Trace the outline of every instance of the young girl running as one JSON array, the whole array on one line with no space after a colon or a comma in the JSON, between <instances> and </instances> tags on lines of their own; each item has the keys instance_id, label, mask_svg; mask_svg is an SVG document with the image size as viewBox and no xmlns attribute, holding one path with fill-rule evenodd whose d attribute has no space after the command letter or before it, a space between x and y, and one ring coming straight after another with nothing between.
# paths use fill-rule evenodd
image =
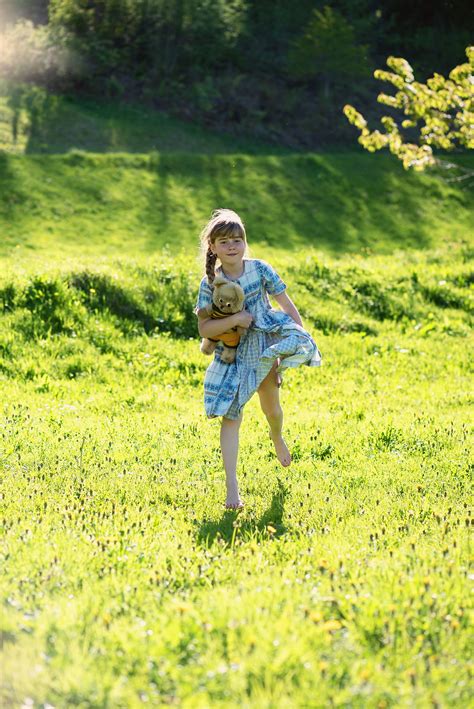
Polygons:
<instances>
[{"instance_id":1,"label":"young girl running","mask_svg":"<svg viewBox=\"0 0 474 709\"><path fill-rule=\"evenodd\" d=\"M240 497L236 473L240 427L244 405L256 390L270 429L270 434L279 462L285 467L291 464L291 455L282 436L283 414L279 399L282 370L300 365L317 366L321 365L321 356L313 339L303 328L298 310L286 293L286 285L272 267L263 260L246 258L247 250L246 232L240 217L232 210L220 209L215 211L201 233L201 245L205 259L206 276L201 280L195 312L198 317L198 326L200 337L216 339L223 333L236 326L244 328L234 362L227 364L221 359L222 343L216 346L213 360L206 372L204 384L204 398L205 412L209 418L222 416L220 442L226 476L227 497L225 505L227 509L240 509L245 505ZM244 311L216 320L209 317L205 309L212 301L212 285L216 275L238 283L245 292ZM281 310L271 308L268 294L275 299Z\"/></svg>"}]
</instances>

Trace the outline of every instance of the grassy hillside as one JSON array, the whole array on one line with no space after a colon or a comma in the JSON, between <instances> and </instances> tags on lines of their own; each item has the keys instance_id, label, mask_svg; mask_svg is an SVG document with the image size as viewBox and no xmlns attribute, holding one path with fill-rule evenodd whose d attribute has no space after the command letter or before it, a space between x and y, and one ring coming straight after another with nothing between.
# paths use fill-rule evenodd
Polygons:
<instances>
[{"instance_id":1,"label":"grassy hillside","mask_svg":"<svg viewBox=\"0 0 474 709\"><path fill-rule=\"evenodd\" d=\"M173 118L162 112L136 105L86 101L47 94L37 89L35 94L19 112L15 138L12 129L14 115L7 98L0 95L0 149L13 154L58 154L76 150L100 153L146 153L152 151L218 154L230 152L266 153L269 147L256 141L213 132L202 127ZM287 150L272 146L272 152L283 153Z\"/></svg>"},{"instance_id":2,"label":"grassy hillside","mask_svg":"<svg viewBox=\"0 0 474 709\"><path fill-rule=\"evenodd\" d=\"M310 246L335 254L371 249L383 253L399 248L422 248L466 238L474 229L474 218L471 208L472 182L445 182L456 173L451 169L441 176L407 174L391 155L370 155L361 151L314 154L293 153L252 140L240 140L175 120L161 113L138 107L81 102L39 93L34 101L34 111L21 110L16 143L12 137L12 112L4 97L0 101L0 256L16 255L16 263L55 258L120 255L132 249L134 255L148 257L165 246L189 252L204 221L216 206L230 206L240 212L247 223L250 243L257 248L287 251ZM467 155L455 157L463 165L474 165L473 158Z\"/></svg>"},{"instance_id":3,"label":"grassy hillside","mask_svg":"<svg viewBox=\"0 0 474 709\"><path fill-rule=\"evenodd\" d=\"M472 195L465 183L445 183L437 177L406 174L392 156L351 153L316 155L201 155L197 154L95 155L74 153L60 156L22 156L0 155L0 208L1 254L7 256L15 253L22 262L43 257L119 255L125 253L148 256L167 245L173 250L196 248L198 231L215 206L229 206L240 212L247 223L250 247L290 250L313 247L335 254L367 248L381 253L400 248L425 248L439 243L467 238L474 226L473 212L470 208Z\"/></svg>"}]
</instances>

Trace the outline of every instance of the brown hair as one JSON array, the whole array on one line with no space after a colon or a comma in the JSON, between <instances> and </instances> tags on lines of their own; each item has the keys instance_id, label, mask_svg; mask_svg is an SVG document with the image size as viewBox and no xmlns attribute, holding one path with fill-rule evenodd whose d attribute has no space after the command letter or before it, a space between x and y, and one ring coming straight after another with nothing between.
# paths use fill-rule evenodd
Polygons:
<instances>
[{"instance_id":1,"label":"brown hair","mask_svg":"<svg viewBox=\"0 0 474 709\"><path fill-rule=\"evenodd\" d=\"M210 246L215 243L218 236L233 237L241 237L246 244L246 234L244 225L241 219L237 213L229 209L217 209L212 214L210 219L201 232L200 236L202 256L204 257L205 269L209 284L213 283L215 276L215 272L217 257L211 250Z\"/></svg>"}]
</instances>

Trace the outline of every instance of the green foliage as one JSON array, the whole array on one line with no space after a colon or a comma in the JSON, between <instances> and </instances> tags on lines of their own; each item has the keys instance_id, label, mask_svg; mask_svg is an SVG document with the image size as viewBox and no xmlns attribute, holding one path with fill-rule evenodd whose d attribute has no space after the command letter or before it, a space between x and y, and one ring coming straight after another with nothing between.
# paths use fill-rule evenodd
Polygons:
<instances>
[{"instance_id":1,"label":"green foliage","mask_svg":"<svg viewBox=\"0 0 474 709\"><path fill-rule=\"evenodd\" d=\"M20 320L20 329L29 337L35 338L55 334L63 333L72 334L82 319L81 309L68 290L66 285L58 279L51 279L37 275L26 286L23 291L18 297L18 307L23 308L27 311L27 317Z\"/></svg>"},{"instance_id":2,"label":"green foliage","mask_svg":"<svg viewBox=\"0 0 474 709\"><path fill-rule=\"evenodd\" d=\"M175 116L213 126L225 133L246 135L294 148L307 149L351 140L350 128L340 114L341 101L359 106L370 122L378 114L371 105L370 66L388 55L408 56L419 76L427 67L440 73L459 62L459 49L470 41L463 0L450 0L449 13L441 13L436 6L423 13L396 0L378 6L371 0L302 0L293 4L279 0L96 0L88 2L84 0L3 0L0 24L2 47L0 74L10 82L30 83L62 93L139 102L166 110Z\"/></svg>"},{"instance_id":3,"label":"green foliage","mask_svg":"<svg viewBox=\"0 0 474 709\"><path fill-rule=\"evenodd\" d=\"M9 26L1 33L2 51L0 55L0 78L12 85L13 89L17 83L31 83L40 85L60 85L61 79L67 76L69 82L75 78L79 69L79 60L66 48L57 43L49 27L44 25L35 26L31 20L20 20L16 24Z\"/></svg>"},{"instance_id":4,"label":"green foliage","mask_svg":"<svg viewBox=\"0 0 474 709\"><path fill-rule=\"evenodd\" d=\"M228 59L243 28L246 6L245 0L204 0L198 3L187 0L178 3L167 0L102 0L91 5L80 0L51 0L49 7L50 26L57 42L78 52L94 75L103 75L107 72L116 72L121 76L127 75L131 67L156 88L166 80L178 75L188 66L192 55L192 64L197 67L217 66L219 62Z\"/></svg>"},{"instance_id":5,"label":"green foliage","mask_svg":"<svg viewBox=\"0 0 474 709\"><path fill-rule=\"evenodd\" d=\"M295 77L305 79L310 79L321 76L328 86L332 83L346 85L350 82L367 75L369 70L367 58L368 47L357 44L354 30L350 23L336 10L329 5L325 5L322 10L314 9L310 20L302 37L296 41L290 53L289 60L290 70Z\"/></svg>"},{"instance_id":6,"label":"green foliage","mask_svg":"<svg viewBox=\"0 0 474 709\"><path fill-rule=\"evenodd\" d=\"M433 321L432 304L440 308L456 309L465 313L467 323L473 311L473 302L467 284L457 275L455 283L465 284L461 287L450 284L445 275L436 277L433 273L429 278L418 276L417 272L373 273L367 268L354 267L330 269L326 266L322 266L319 258L307 258L305 264L292 267L291 272L299 289L299 296L305 316L319 329L326 333L336 332L340 334L355 332L377 335L381 324L386 321L399 322L406 328L410 322L432 323L426 327L437 329ZM329 310L331 317L322 315ZM329 299L331 307L326 307ZM361 315L369 318L361 319Z\"/></svg>"},{"instance_id":7,"label":"green foliage","mask_svg":"<svg viewBox=\"0 0 474 709\"><path fill-rule=\"evenodd\" d=\"M166 332L178 338L194 337L196 330L196 320L193 312L196 296L196 285L187 273L182 271L180 267L174 268L163 264L149 269L137 266L123 269L120 275L87 271L48 276L36 275L24 282L6 282L0 289L0 299L4 313L13 313L12 327L32 339L40 339L47 336L64 333L75 337L91 331L91 325L98 316L114 326L112 332L114 338L119 332L128 336Z\"/></svg>"},{"instance_id":8,"label":"green foliage","mask_svg":"<svg viewBox=\"0 0 474 709\"><path fill-rule=\"evenodd\" d=\"M474 66L474 47L468 47L465 52L469 61L456 67L450 73L448 79L437 73L424 84L414 81L413 71L409 63L402 58L388 57L387 63L392 72L378 70L374 73L375 78L392 83L398 90L394 97L383 93L379 94L378 101L394 109L401 111L405 117L401 123L401 128L408 129L417 128L420 122L418 142L407 142L400 130L400 126L392 116L384 116L381 120L386 132L370 131L364 118L353 106L345 105L344 112L349 121L360 130L359 144L371 152L386 147L403 162L404 167L422 170L436 163L432 149L451 150L458 146L463 146L469 149L474 148L474 118L472 77Z\"/></svg>"},{"instance_id":9,"label":"green foliage","mask_svg":"<svg viewBox=\"0 0 474 709\"><path fill-rule=\"evenodd\" d=\"M142 106L80 100L67 98L37 86L16 84L4 89L6 98L0 97L0 150L6 152L42 154L73 153L79 162L78 155L83 151L98 153L134 153L167 152L205 153L214 154L244 152L252 154L268 152L268 146L253 140L215 133L203 127L179 120L159 111L155 111ZM272 153L283 154L286 150L272 147Z\"/></svg>"},{"instance_id":10,"label":"green foliage","mask_svg":"<svg viewBox=\"0 0 474 709\"><path fill-rule=\"evenodd\" d=\"M7 96L6 105L10 112L11 138L14 148L22 144L24 135L28 136L29 143L36 143L39 149L43 144L43 137L48 134L52 127L52 123L55 124L60 110L60 98L39 86L21 83L4 84Z\"/></svg>"},{"instance_id":11,"label":"green foliage","mask_svg":"<svg viewBox=\"0 0 474 709\"><path fill-rule=\"evenodd\" d=\"M135 268L128 275L129 284L125 285L118 277L113 278L106 274L98 274L87 271L71 275L68 279L73 288L81 292L83 302L89 311L97 314L106 311L118 318L119 327L128 333L135 332L141 327L146 334L154 332L168 332L177 337L192 337L195 333L195 318L193 311L195 300L195 291L186 274L170 267L162 266L151 269ZM139 289L131 284L138 281L144 285Z\"/></svg>"}]
</instances>

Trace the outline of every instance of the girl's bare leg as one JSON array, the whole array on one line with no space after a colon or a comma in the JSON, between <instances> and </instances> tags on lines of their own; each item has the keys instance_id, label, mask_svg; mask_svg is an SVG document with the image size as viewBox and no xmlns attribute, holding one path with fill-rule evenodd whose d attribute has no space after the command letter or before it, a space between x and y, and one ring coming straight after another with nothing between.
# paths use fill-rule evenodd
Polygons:
<instances>
[{"instance_id":1,"label":"girl's bare leg","mask_svg":"<svg viewBox=\"0 0 474 709\"><path fill-rule=\"evenodd\" d=\"M226 476L226 486L227 490L226 507L238 509L237 508L243 505L239 492L236 473L239 441L239 430L242 419L242 415L239 419L234 420L223 417L221 422L220 441L222 454Z\"/></svg>"},{"instance_id":2,"label":"girl's bare leg","mask_svg":"<svg viewBox=\"0 0 474 709\"><path fill-rule=\"evenodd\" d=\"M266 417L270 427L270 435L274 444L277 456L282 466L286 467L290 465L291 461L291 455L282 436L283 416L283 412L280 405L279 396L279 378L276 369L278 362L275 362L267 377L263 380L258 390L259 397L262 410Z\"/></svg>"}]
</instances>

